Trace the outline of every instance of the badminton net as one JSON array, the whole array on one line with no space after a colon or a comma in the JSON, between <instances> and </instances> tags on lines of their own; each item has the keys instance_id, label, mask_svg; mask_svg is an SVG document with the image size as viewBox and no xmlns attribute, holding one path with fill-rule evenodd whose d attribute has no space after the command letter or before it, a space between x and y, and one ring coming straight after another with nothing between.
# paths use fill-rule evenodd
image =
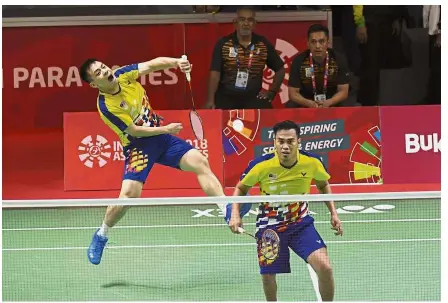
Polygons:
<instances>
[{"instance_id":1,"label":"badminton net","mask_svg":"<svg viewBox=\"0 0 448 303\"><path fill-rule=\"evenodd\" d=\"M314 218L314 225L326 243L335 279L335 300L378 301L439 301L441 290L440 258L441 214L440 192L412 192L404 193L348 194L296 196L271 196L134 199L3 201L3 301L237 301L264 301L255 240L246 235L232 233L225 222L223 213L217 204L228 203L251 203L251 210L243 217L243 228L254 234L259 201L286 203L293 201L309 201L310 216ZM279 301L317 301L319 295L315 273L296 255L290 251L291 273L277 275ZM100 265L89 264L86 250L96 229L101 225L106 206L113 204L133 205L123 218L109 233L109 240ZM330 224L330 216L325 203L330 198L334 200L344 231L343 237L335 236Z\"/></svg>"}]
</instances>

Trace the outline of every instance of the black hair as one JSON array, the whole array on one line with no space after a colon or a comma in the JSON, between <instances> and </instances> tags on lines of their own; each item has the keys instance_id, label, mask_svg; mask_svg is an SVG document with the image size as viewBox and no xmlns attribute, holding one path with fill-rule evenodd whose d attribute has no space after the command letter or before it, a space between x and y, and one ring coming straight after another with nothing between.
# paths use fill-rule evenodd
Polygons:
<instances>
[{"instance_id":1,"label":"black hair","mask_svg":"<svg viewBox=\"0 0 448 303\"><path fill-rule=\"evenodd\" d=\"M308 39L310 38L311 34L319 32L324 32L327 38L329 37L329 31L328 27L325 26L321 24L314 24L309 27L307 35Z\"/></svg>"},{"instance_id":2,"label":"black hair","mask_svg":"<svg viewBox=\"0 0 448 303\"><path fill-rule=\"evenodd\" d=\"M300 129L298 125L294 122L290 120L285 120L274 125L273 129L274 133L275 136L279 130L287 130L294 129L296 132L298 139L300 136Z\"/></svg>"},{"instance_id":3,"label":"black hair","mask_svg":"<svg viewBox=\"0 0 448 303\"><path fill-rule=\"evenodd\" d=\"M98 60L94 58L89 58L83 63L79 69L80 76L82 80L90 84L92 80L89 74L89 69L92 64Z\"/></svg>"},{"instance_id":4,"label":"black hair","mask_svg":"<svg viewBox=\"0 0 448 303\"><path fill-rule=\"evenodd\" d=\"M250 6L249 5L245 6L238 6L237 11L237 15L240 11L247 10L253 12L255 15L256 11L256 8L254 6Z\"/></svg>"}]
</instances>

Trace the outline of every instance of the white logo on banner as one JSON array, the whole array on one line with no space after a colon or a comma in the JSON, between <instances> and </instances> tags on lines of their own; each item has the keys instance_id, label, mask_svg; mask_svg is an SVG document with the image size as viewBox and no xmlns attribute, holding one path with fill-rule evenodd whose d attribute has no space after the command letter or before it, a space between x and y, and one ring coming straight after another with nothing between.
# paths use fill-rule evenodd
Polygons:
<instances>
[{"instance_id":1,"label":"white logo on banner","mask_svg":"<svg viewBox=\"0 0 448 303\"><path fill-rule=\"evenodd\" d=\"M295 56L299 52L293 45L286 41L277 38L275 47L278 52L279 50L279 56L285 63L284 67L285 67L286 72L284 80L286 83L282 83L280 89L279 94L282 104L287 102L289 100L288 93L287 84L289 77L289 70L288 63L291 63L291 60L287 60ZM272 85L275 73L271 70L266 67L265 68L263 81L262 88L268 91L271 84Z\"/></svg>"},{"instance_id":2,"label":"white logo on banner","mask_svg":"<svg viewBox=\"0 0 448 303\"><path fill-rule=\"evenodd\" d=\"M107 139L100 135L96 135L95 142L90 134L89 135L83 139L78 147L80 161L88 168L98 167L102 167L106 165L111 156L112 146L108 143Z\"/></svg>"},{"instance_id":3,"label":"white logo on banner","mask_svg":"<svg viewBox=\"0 0 448 303\"><path fill-rule=\"evenodd\" d=\"M438 132L427 135L409 134L405 134L405 140L406 152L407 154L416 153L420 151L431 151L437 154L441 149L441 144Z\"/></svg>"},{"instance_id":4,"label":"white logo on banner","mask_svg":"<svg viewBox=\"0 0 448 303\"><path fill-rule=\"evenodd\" d=\"M82 83L78 68L77 66L72 66L67 69L65 67L51 66L47 68L35 67L31 68L21 67L17 67L13 68L12 77L13 75L13 85L14 89L32 88L73 87L82 87ZM140 77L139 80L142 85L145 85L149 84L153 86L164 85L174 85L178 83L178 77L174 69L166 69L160 71L154 72Z\"/></svg>"}]
</instances>

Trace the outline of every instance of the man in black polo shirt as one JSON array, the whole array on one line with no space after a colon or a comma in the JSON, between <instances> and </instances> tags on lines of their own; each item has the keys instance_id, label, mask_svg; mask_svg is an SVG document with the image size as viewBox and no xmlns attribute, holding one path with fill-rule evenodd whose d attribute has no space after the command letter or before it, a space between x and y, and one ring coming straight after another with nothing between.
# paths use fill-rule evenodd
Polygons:
<instances>
[{"instance_id":1,"label":"man in black polo shirt","mask_svg":"<svg viewBox=\"0 0 448 303\"><path fill-rule=\"evenodd\" d=\"M294 59L291 66L288 89L289 100L285 106L290 108L299 107L315 108L316 107L324 107L341 106L343 101L347 99L349 90L349 70L345 58L328 47L329 43L329 32L327 27L319 24L315 24L310 27L308 31L308 49Z\"/></svg>"},{"instance_id":2,"label":"man in black polo shirt","mask_svg":"<svg viewBox=\"0 0 448 303\"><path fill-rule=\"evenodd\" d=\"M210 73L208 91L208 98L205 108L232 109L251 109L272 108L271 103L279 90L285 75L284 63L276 51L273 45L267 41L265 37L255 34L252 31L256 23L254 10L250 8L240 8L237 12L237 19L234 20L236 31L233 33L220 39L216 44L213 52ZM274 81L269 91L262 91L263 71L266 65L275 72Z\"/></svg>"}]
</instances>

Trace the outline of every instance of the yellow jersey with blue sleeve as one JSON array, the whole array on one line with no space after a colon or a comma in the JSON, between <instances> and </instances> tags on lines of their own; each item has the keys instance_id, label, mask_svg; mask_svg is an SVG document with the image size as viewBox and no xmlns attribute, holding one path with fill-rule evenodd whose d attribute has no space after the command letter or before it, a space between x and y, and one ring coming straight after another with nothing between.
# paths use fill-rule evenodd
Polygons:
<instances>
[{"instance_id":1,"label":"yellow jersey with blue sleeve","mask_svg":"<svg viewBox=\"0 0 448 303\"><path fill-rule=\"evenodd\" d=\"M137 80L139 76L138 68L138 64L131 64L120 68L115 71L114 75L118 82L120 90L114 94L108 94L100 92L97 101L97 107L101 118L119 137L124 148L129 145L138 138L131 136L124 131L129 125L134 124L138 126L156 127L161 125L162 117L158 116L152 109L147 95L145 90Z\"/></svg>"},{"instance_id":2,"label":"yellow jersey with blue sleeve","mask_svg":"<svg viewBox=\"0 0 448 303\"><path fill-rule=\"evenodd\" d=\"M297 155L297 162L292 168L286 168L280 164L280 160L276 152L259 157L251 161L242 176L240 182L244 185L250 187L259 184L261 195L288 195L309 194L311 188L312 180L326 181L330 179L330 176L321 160L319 156L303 151L299 151ZM279 231L284 230L288 225L299 222L309 214L308 202L285 202L283 203L260 203L258 210L257 220L256 224L257 230L265 228L269 226L276 226Z\"/></svg>"}]
</instances>

